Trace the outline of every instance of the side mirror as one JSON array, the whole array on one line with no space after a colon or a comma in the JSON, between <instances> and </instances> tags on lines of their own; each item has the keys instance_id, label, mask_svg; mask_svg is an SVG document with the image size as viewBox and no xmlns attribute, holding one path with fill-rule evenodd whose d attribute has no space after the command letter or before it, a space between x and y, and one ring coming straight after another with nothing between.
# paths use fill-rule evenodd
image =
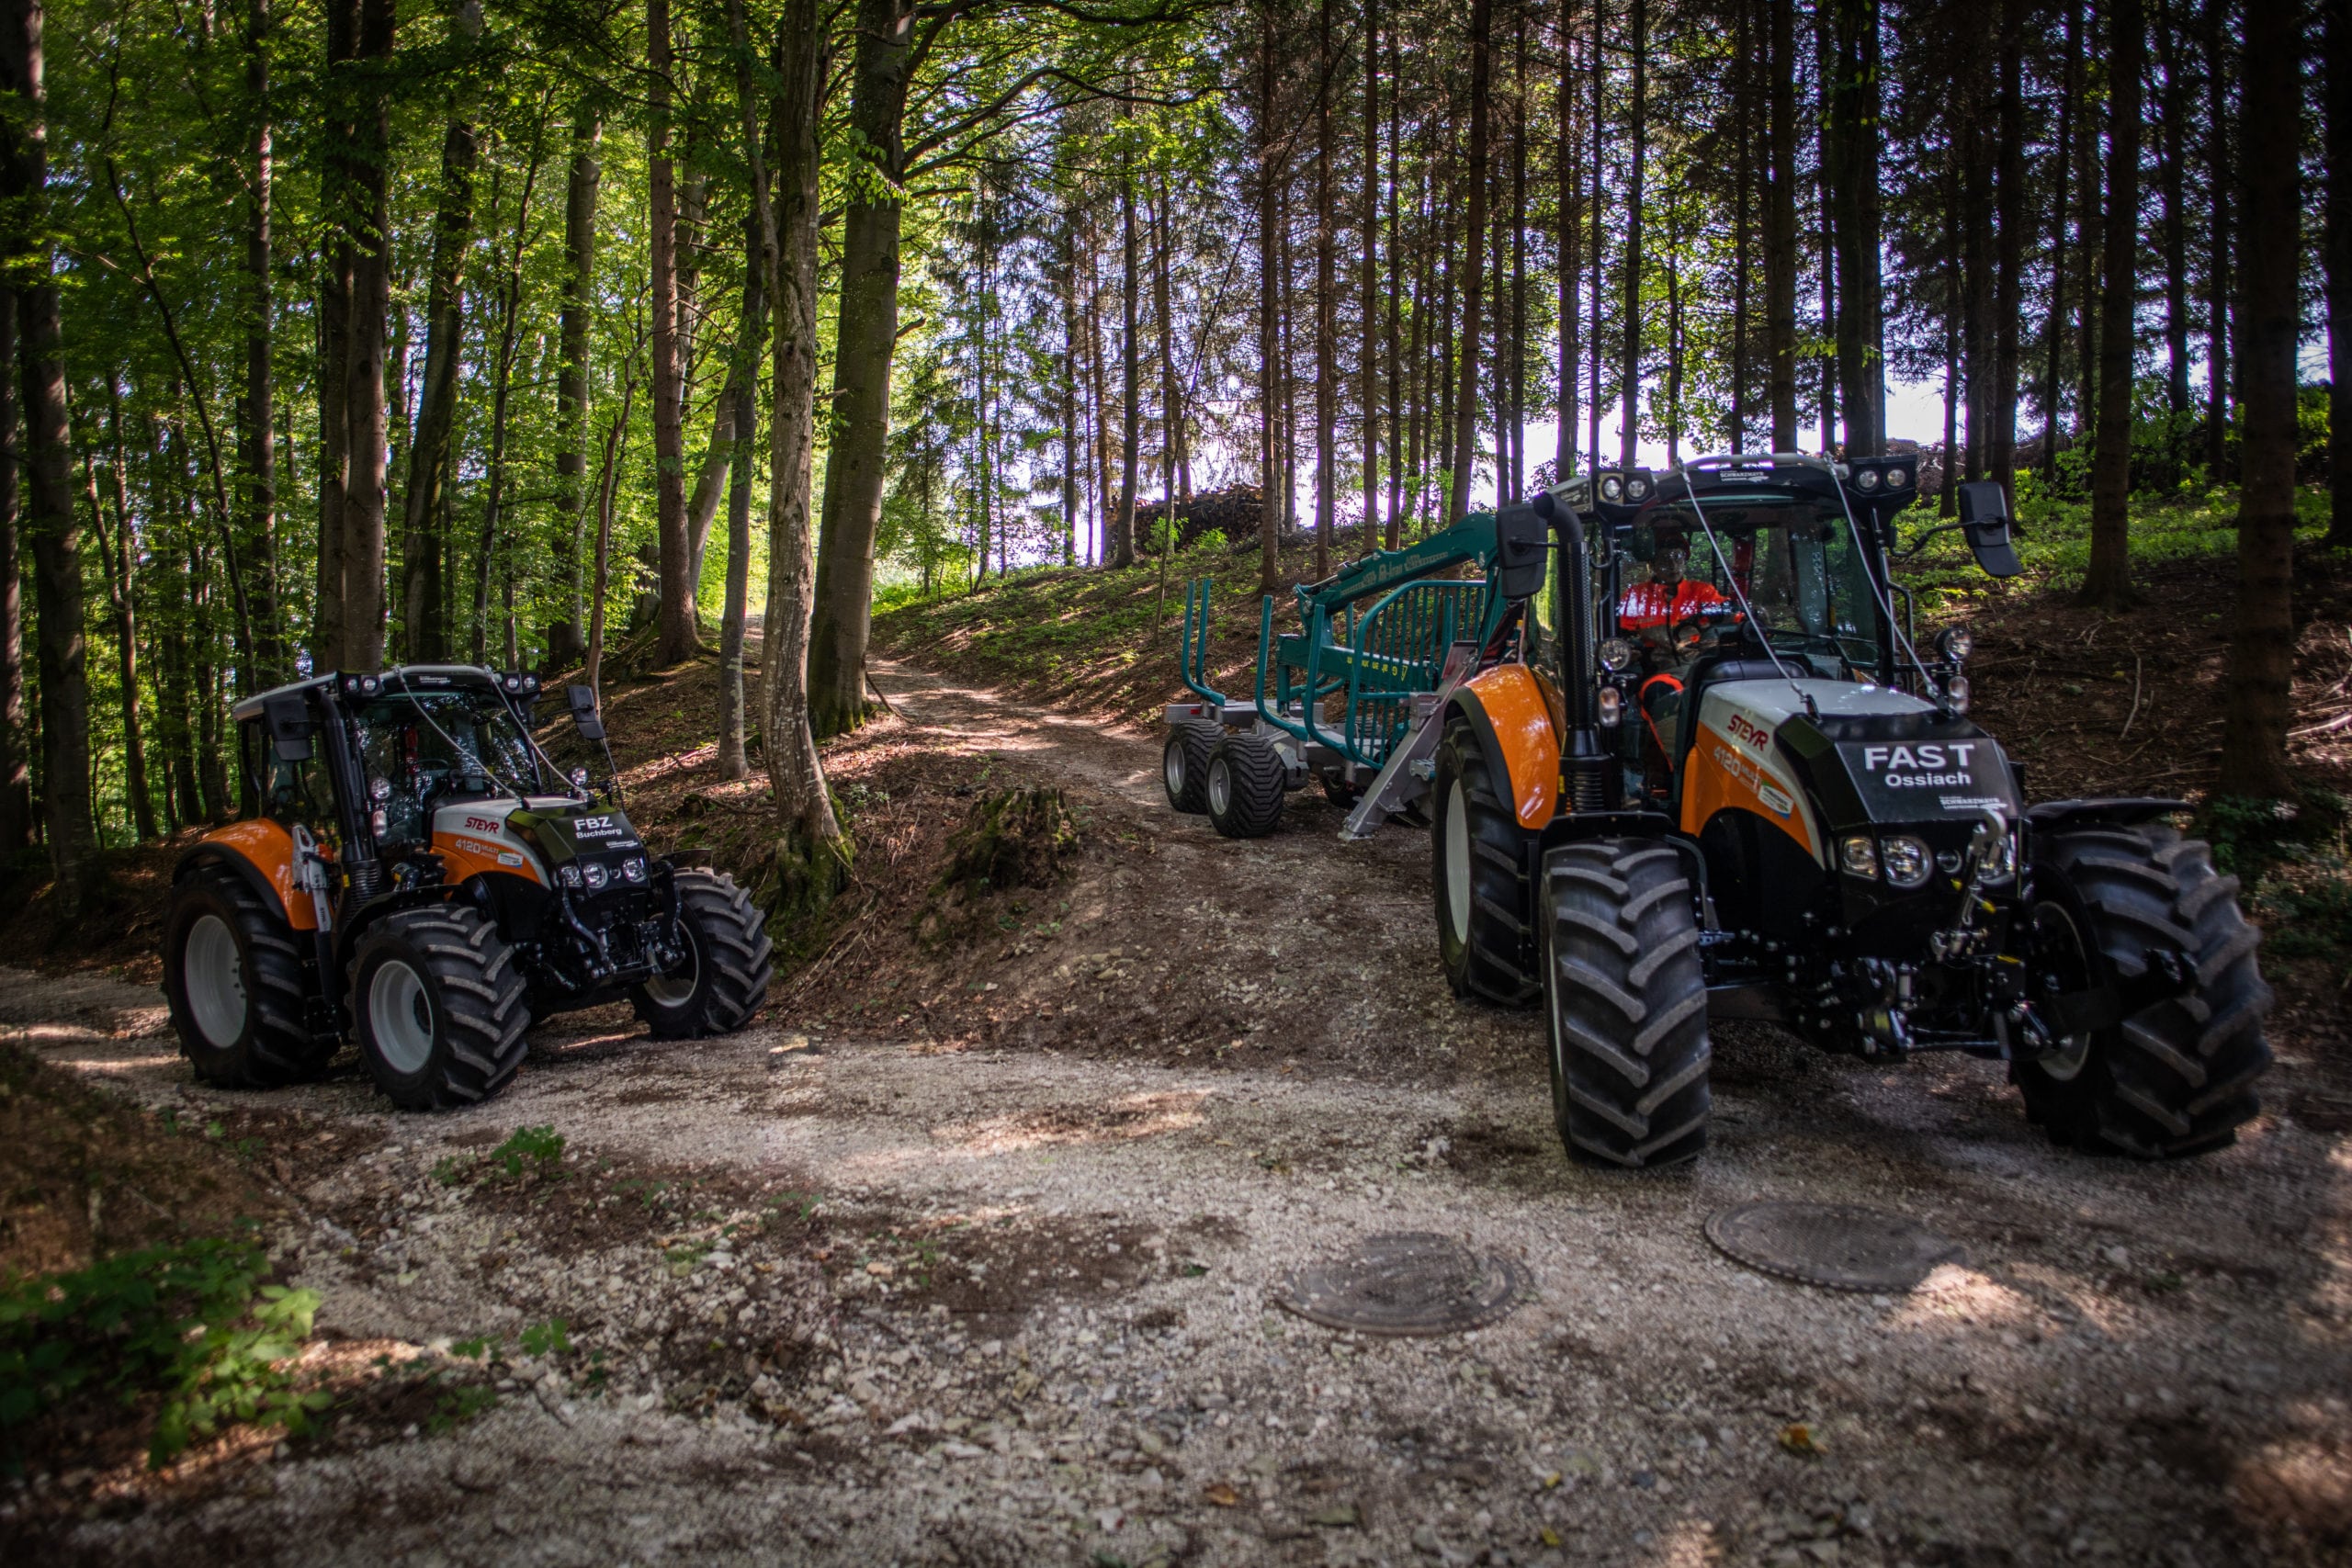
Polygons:
<instances>
[{"instance_id":1,"label":"side mirror","mask_svg":"<svg viewBox=\"0 0 2352 1568\"><path fill-rule=\"evenodd\" d=\"M312 738L318 725L303 697L296 693L268 697L264 711L277 758L287 762L309 761L313 756Z\"/></svg>"},{"instance_id":2,"label":"side mirror","mask_svg":"<svg viewBox=\"0 0 2352 1568\"><path fill-rule=\"evenodd\" d=\"M567 689L568 701L576 729L584 740L601 741L606 737L598 715L594 693L592 687L582 684L571 684Z\"/></svg>"},{"instance_id":3,"label":"side mirror","mask_svg":"<svg viewBox=\"0 0 2352 1568\"><path fill-rule=\"evenodd\" d=\"M1498 547L1495 577L1497 595L1507 601L1522 601L1538 594L1544 584L1548 533L1536 506L1516 502L1498 508L1496 516ZM1551 510L1549 495L1538 495L1545 512Z\"/></svg>"},{"instance_id":4,"label":"side mirror","mask_svg":"<svg viewBox=\"0 0 2352 1568\"><path fill-rule=\"evenodd\" d=\"M2011 538L2012 521L2007 513L2007 499L2000 483L1987 480L1961 483L1957 488L1958 513L1962 531L1981 569L1996 579L2016 577L2023 570Z\"/></svg>"}]
</instances>

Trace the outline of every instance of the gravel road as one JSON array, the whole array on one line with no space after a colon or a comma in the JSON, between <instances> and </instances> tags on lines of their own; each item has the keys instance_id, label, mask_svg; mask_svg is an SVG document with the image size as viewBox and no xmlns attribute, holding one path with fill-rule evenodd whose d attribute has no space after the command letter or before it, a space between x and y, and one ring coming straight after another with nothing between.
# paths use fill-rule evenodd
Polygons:
<instances>
[{"instance_id":1,"label":"gravel road","mask_svg":"<svg viewBox=\"0 0 2352 1568\"><path fill-rule=\"evenodd\" d=\"M1929 1059L1897 1068L1827 1060L1761 1027L1721 1031L1715 1142L1697 1167L1634 1179L1570 1167L1554 1137L1535 1020L1453 1003L1434 972L1422 840L1403 828L1348 847L1319 804L1270 841L1231 844L1158 805L1153 740L887 666L879 678L910 737L1057 782L1125 852L1071 889L1066 931L965 961L989 1028L853 1033L779 1014L721 1042L661 1044L614 1009L544 1027L513 1090L487 1108L435 1119L391 1115L356 1072L264 1097L196 1087L148 989L0 969L0 1031L186 1125L216 1122L302 1211L275 1240L282 1272L324 1294L316 1370L345 1382L348 1416L315 1439L216 1443L161 1478L41 1471L0 1495L0 1535L31 1531L56 1560L628 1563L676 1560L862 1563L2322 1563L2352 1549L2352 1138L2267 1115L2230 1151L2174 1168L2093 1160L2047 1146L1990 1063ZM1532 1287L1500 1322L1467 1335L1393 1340L1332 1333L1273 1305L1284 1279L1371 1233L1430 1231L1521 1263ZM1909 1294L1852 1296L1782 1282L1727 1261L1702 1234L1709 1214L1758 1197L1871 1203L1917 1219L1967 1248ZM561 1134L560 1158L495 1154L526 1125ZM2283 1036L2281 1078L2329 1043Z\"/></svg>"}]
</instances>

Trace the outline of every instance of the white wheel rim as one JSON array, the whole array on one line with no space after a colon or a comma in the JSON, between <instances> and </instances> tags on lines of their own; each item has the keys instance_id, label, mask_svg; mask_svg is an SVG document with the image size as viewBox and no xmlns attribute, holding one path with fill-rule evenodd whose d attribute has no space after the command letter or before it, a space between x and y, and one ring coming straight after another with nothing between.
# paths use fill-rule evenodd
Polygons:
<instances>
[{"instance_id":1,"label":"white wheel rim","mask_svg":"<svg viewBox=\"0 0 2352 1568\"><path fill-rule=\"evenodd\" d=\"M687 951L687 962L682 972L675 976L657 976L643 982L643 988L649 998L658 1005L665 1008L682 1005L691 999L698 981L698 952L691 931L683 919L680 925Z\"/></svg>"},{"instance_id":2,"label":"white wheel rim","mask_svg":"<svg viewBox=\"0 0 2352 1568\"><path fill-rule=\"evenodd\" d=\"M243 1033L247 1010L247 997L243 982L241 959L233 933L220 918L206 913L191 926L183 953L183 980L189 1010L199 1032L213 1047L229 1047Z\"/></svg>"},{"instance_id":3,"label":"white wheel rim","mask_svg":"<svg viewBox=\"0 0 2352 1568\"><path fill-rule=\"evenodd\" d=\"M430 1057L434 1035L432 1003L423 978L406 961L392 957L377 968L370 983L368 998L370 1032L379 1054L392 1070L404 1075L420 1072Z\"/></svg>"},{"instance_id":4,"label":"white wheel rim","mask_svg":"<svg viewBox=\"0 0 2352 1568\"><path fill-rule=\"evenodd\" d=\"M1452 783L1446 804L1443 866L1450 926L1456 942L1466 943L1471 904L1470 845L1466 817L1466 800L1459 779Z\"/></svg>"},{"instance_id":5,"label":"white wheel rim","mask_svg":"<svg viewBox=\"0 0 2352 1568\"><path fill-rule=\"evenodd\" d=\"M1166 788L1171 799L1181 797L1184 790L1186 771L1182 736L1172 736L1165 747L1163 759L1163 771Z\"/></svg>"},{"instance_id":6,"label":"white wheel rim","mask_svg":"<svg viewBox=\"0 0 2352 1568\"><path fill-rule=\"evenodd\" d=\"M1225 815L1229 808L1232 794L1229 764L1224 757L1218 756L1212 759L1210 763L1207 783L1208 802L1212 811L1218 815Z\"/></svg>"}]
</instances>

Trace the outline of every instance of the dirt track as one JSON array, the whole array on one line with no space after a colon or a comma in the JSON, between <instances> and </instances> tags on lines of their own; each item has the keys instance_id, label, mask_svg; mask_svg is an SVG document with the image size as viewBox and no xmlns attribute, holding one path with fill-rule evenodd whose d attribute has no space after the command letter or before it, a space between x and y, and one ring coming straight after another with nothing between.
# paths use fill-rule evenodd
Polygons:
<instances>
[{"instance_id":1,"label":"dirt track","mask_svg":"<svg viewBox=\"0 0 2352 1568\"><path fill-rule=\"evenodd\" d=\"M0 1027L191 1125L214 1118L311 1216L279 1240L286 1271L325 1293L326 1360L356 1377L390 1359L321 1439L207 1450L160 1485L123 1474L52 1476L0 1495L0 1535L31 1533L48 1554L114 1561L1062 1562L2323 1562L2352 1547L2352 1138L2266 1115L2232 1151L2175 1168L2094 1161L2047 1147L1990 1064L1928 1059L1897 1070L1826 1060L1761 1028L1718 1035L1715 1144L1695 1169L1633 1179L1571 1168L1558 1152L1533 1019L1455 1004L1435 974L1421 839L1404 829L1340 847L1336 810L1303 803L1273 840L1233 845L1159 806L1149 739L1010 705L897 667L880 683L920 739L1069 789L1097 842L1054 925L956 958L966 1010L910 1008L908 1026L856 1035L780 1016L729 1041L656 1045L616 1010L542 1029L515 1088L485 1110L430 1120L389 1115L349 1065L325 1084L260 1098L194 1087L147 989L3 972ZM1284 1275L1368 1232L1434 1230L1525 1262L1534 1295L1493 1328L1449 1339L1357 1340L1294 1319L1269 1303ZM1904 1298L1843 1296L1771 1280L1725 1261L1701 1235L1708 1213L1760 1196L1847 1200L1902 1210L1966 1245L1970 1258ZM563 1179L504 1177L480 1156L530 1123L564 1135ZM526 1326L563 1317L572 1348L524 1355ZM509 1360L483 1373L447 1345L497 1337ZM2279 1103L2317 1042L2280 1038ZM498 1403L453 1420L448 1391L472 1378Z\"/></svg>"}]
</instances>

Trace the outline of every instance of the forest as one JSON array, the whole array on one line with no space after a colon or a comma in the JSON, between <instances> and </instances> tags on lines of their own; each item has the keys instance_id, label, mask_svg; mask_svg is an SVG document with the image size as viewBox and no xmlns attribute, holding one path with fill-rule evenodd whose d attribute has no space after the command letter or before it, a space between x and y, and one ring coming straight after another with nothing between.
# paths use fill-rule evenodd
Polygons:
<instances>
[{"instance_id":1,"label":"forest","mask_svg":"<svg viewBox=\"0 0 2352 1568\"><path fill-rule=\"evenodd\" d=\"M2335 403L2352 335L2352 193L2335 152L2352 121L2352 24L2346 8L2228 0L5 0L0 560L0 852L51 874L70 912L100 852L231 814L229 705L305 672L445 660L555 671L718 655L721 767L770 777L782 841L806 854L840 835L816 744L861 724L875 605L956 592L1001 575L1148 559L1204 497L1251 516L1267 588L1294 536L1312 547L1312 570L1600 464L1669 463L1710 451L1886 451L1891 394L1939 400L1942 429L1917 435L1947 513L1963 479L2090 507L2086 603L2129 604L2138 509L2185 491L2231 495L2238 538L2222 789L2285 797L2297 489L2326 480L2352 425ZM2337 491L2325 542L2352 543L2351 489Z\"/></svg>"}]
</instances>

